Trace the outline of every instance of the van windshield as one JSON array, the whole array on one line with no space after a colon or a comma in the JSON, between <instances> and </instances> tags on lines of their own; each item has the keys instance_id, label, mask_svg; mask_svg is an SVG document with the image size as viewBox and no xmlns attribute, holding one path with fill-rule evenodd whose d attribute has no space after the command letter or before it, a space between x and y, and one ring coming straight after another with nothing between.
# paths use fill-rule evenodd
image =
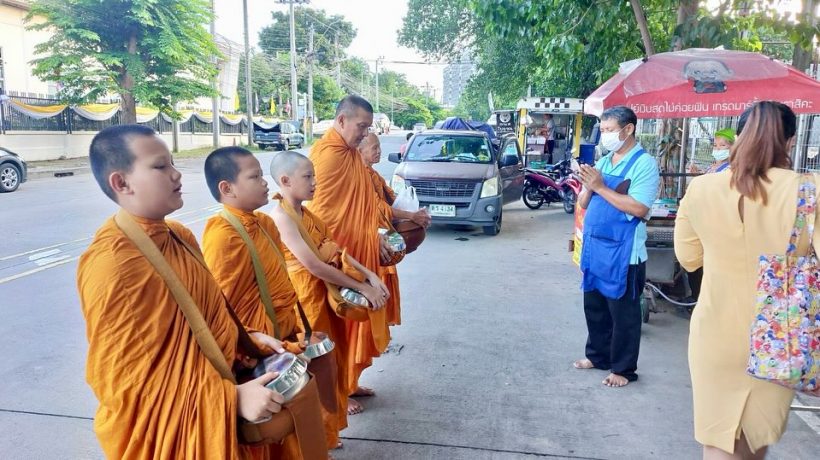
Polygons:
<instances>
[{"instance_id":1,"label":"van windshield","mask_svg":"<svg viewBox=\"0 0 820 460\"><path fill-rule=\"evenodd\" d=\"M441 135L417 135L412 144L407 150L405 160L423 162L452 162L475 163L491 163L492 157L489 145L483 137L463 136Z\"/></svg>"}]
</instances>

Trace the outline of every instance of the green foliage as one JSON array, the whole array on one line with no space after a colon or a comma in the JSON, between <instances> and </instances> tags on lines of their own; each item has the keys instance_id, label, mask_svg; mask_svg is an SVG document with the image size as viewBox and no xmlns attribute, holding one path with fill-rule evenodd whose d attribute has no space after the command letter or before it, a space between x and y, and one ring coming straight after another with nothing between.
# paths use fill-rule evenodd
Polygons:
<instances>
[{"instance_id":1,"label":"green foliage","mask_svg":"<svg viewBox=\"0 0 820 460\"><path fill-rule=\"evenodd\" d=\"M406 108L396 111L393 123L398 126L409 129L416 123L424 123L428 127L432 126L435 121L433 115L425 102L416 98L406 98L402 100L406 104Z\"/></svg>"},{"instance_id":2,"label":"green foliage","mask_svg":"<svg viewBox=\"0 0 820 460\"><path fill-rule=\"evenodd\" d=\"M167 113L172 113L174 104L213 94L209 83L218 73L212 61L219 53L209 33L203 26L211 21L210 1L205 0L34 0L28 17L30 29L53 31L52 38L36 47L39 58L34 61L34 74L43 79L61 83L60 97L69 102L87 102L112 93L119 93L123 100L124 119L129 122L136 119L134 100L157 107Z\"/></svg>"},{"instance_id":3,"label":"green foliage","mask_svg":"<svg viewBox=\"0 0 820 460\"><path fill-rule=\"evenodd\" d=\"M324 75L314 75L314 83L313 90L314 100L314 111L319 120L333 119L335 115L335 111L336 103L344 97L345 93L336 83L334 79ZM300 80L299 92L307 92L307 80Z\"/></svg>"},{"instance_id":4,"label":"green foliage","mask_svg":"<svg viewBox=\"0 0 820 460\"><path fill-rule=\"evenodd\" d=\"M295 27L295 41L298 54L303 54L307 52L309 40L309 30L311 23L314 27L314 49L316 53L317 61L320 66L327 67L333 66L337 57L334 44L335 36L338 32L339 49L346 49L352 42L356 35L356 31L351 23L345 20L343 16L337 15L327 16L324 10L318 10L307 7L298 7L294 9ZM259 46L266 54L274 56L279 52L290 52L290 30L289 23L290 17L288 11L277 11L272 13L272 24L262 29L259 34ZM341 54L338 58L342 58Z\"/></svg>"},{"instance_id":5,"label":"green foliage","mask_svg":"<svg viewBox=\"0 0 820 460\"><path fill-rule=\"evenodd\" d=\"M398 43L403 46L417 49L423 53L426 57L434 59L445 59L454 57L460 54L461 50L468 49L480 41L481 37L477 35L479 28L474 16L469 8L469 0L408 0L408 13L399 32Z\"/></svg>"},{"instance_id":6,"label":"green foliage","mask_svg":"<svg viewBox=\"0 0 820 460\"><path fill-rule=\"evenodd\" d=\"M276 58L262 54L253 54L251 58L252 93L260 100L259 107L259 113L277 115L281 107L277 107L277 114L271 114L269 98L274 97L277 101L280 94L286 102L290 92L288 67L289 63L287 56ZM238 84L238 92L240 100L240 109L245 112L245 64L243 55L240 61ZM268 103L262 103L263 98Z\"/></svg>"}]
</instances>

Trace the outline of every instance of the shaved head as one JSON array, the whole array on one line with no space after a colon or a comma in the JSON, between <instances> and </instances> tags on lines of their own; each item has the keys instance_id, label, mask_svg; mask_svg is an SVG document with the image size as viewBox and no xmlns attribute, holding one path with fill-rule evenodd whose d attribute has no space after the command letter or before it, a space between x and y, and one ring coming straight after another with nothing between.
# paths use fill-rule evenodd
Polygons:
<instances>
[{"instance_id":1,"label":"shaved head","mask_svg":"<svg viewBox=\"0 0 820 460\"><path fill-rule=\"evenodd\" d=\"M369 145L374 144L379 144L380 140L378 136L374 133L369 133L362 141L359 147L361 149L367 148Z\"/></svg>"},{"instance_id":2,"label":"shaved head","mask_svg":"<svg viewBox=\"0 0 820 460\"><path fill-rule=\"evenodd\" d=\"M292 176L297 169L307 163L311 163L309 159L300 153L292 151L281 151L272 158L270 165L270 173L276 183L281 186L280 179L283 176Z\"/></svg>"},{"instance_id":3,"label":"shaved head","mask_svg":"<svg viewBox=\"0 0 820 460\"><path fill-rule=\"evenodd\" d=\"M361 109L370 114L373 114L373 106L365 99L356 95L348 95L339 102L336 109L336 117L343 114L348 117L352 117L356 115L357 110Z\"/></svg>"}]
</instances>

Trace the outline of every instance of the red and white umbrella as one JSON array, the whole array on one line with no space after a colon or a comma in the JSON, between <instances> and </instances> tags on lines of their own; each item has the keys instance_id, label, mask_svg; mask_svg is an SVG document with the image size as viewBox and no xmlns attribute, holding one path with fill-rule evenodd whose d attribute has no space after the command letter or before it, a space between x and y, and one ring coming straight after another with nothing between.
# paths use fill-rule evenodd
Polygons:
<instances>
[{"instance_id":1,"label":"red and white umbrella","mask_svg":"<svg viewBox=\"0 0 820 460\"><path fill-rule=\"evenodd\" d=\"M705 116L738 116L750 105L761 100L774 100L786 104L797 113L820 113L820 82L789 66L759 53L713 49L689 49L684 51L655 54L649 57L621 63L619 72L593 92L584 102L585 114L599 116L607 108L620 105L627 105L641 118L683 118Z\"/></svg>"}]
</instances>

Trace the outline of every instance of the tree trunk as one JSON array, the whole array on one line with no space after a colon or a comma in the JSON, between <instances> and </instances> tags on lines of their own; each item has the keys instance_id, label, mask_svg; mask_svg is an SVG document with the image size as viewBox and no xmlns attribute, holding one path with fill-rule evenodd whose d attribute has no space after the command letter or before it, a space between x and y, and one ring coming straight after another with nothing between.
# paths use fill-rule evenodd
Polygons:
<instances>
[{"instance_id":1,"label":"tree trunk","mask_svg":"<svg viewBox=\"0 0 820 460\"><path fill-rule=\"evenodd\" d=\"M121 123L126 124L137 124L136 111L136 102L133 94L134 80L126 64L122 69L120 73L120 82L122 103L121 112ZM127 46L128 53L132 55L136 54L137 46L137 39L136 34L132 33Z\"/></svg>"},{"instance_id":2,"label":"tree trunk","mask_svg":"<svg viewBox=\"0 0 820 460\"><path fill-rule=\"evenodd\" d=\"M802 72L806 72L811 63L812 57L812 49L806 49L801 46L800 43L795 43L792 58L792 66ZM800 21L812 25L816 24L816 18L813 14L815 6L815 0L802 0L801 4L801 12L798 16Z\"/></svg>"},{"instance_id":3,"label":"tree trunk","mask_svg":"<svg viewBox=\"0 0 820 460\"><path fill-rule=\"evenodd\" d=\"M680 29L688 23L691 23L691 19L696 17L698 9L698 0L680 0L677 15L676 28L680 33ZM681 51L684 46L684 42L680 34L674 37L671 51Z\"/></svg>"},{"instance_id":4,"label":"tree trunk","mask_svg":"<svg viewBox=\"0 0 820 460\"><path fill-rule=\"evenodd\" d=\"M651 36L649 32L647 21L641 5L640 0L630 0L638 27L639 27L645 51L647 57L655 54L655 51Z\"/></svg>"}]
</instances>

